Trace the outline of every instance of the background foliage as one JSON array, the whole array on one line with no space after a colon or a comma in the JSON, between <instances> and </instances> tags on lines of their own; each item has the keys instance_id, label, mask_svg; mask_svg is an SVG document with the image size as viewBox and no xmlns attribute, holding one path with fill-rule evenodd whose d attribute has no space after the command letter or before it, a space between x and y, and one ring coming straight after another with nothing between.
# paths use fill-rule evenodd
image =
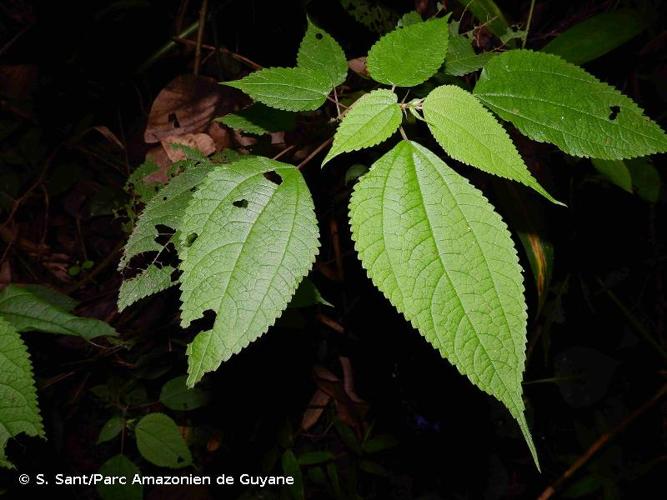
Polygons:
<instances>
[{"instance_id":1,"label":"background foliage","mask_svg":"<svg viewBox=\"0 0 667 500\"><path fill-rule=\"evenodd\" d=\"M201 54L195 54L200 3L183 1L92 2L65 8L52 2L13 0L1 6L0 127L1 280L0 329L3 350L18 338L5 319L35 315L19 328L32 358L46 441L24 435L10 441L6 453L20 472L142 471L148 473L291 473L300 477L299 486L281 495L317 498L509 498L535 498L603 434L611 432L664 385L664 197L659 159L594 161L561 155L555 148L511 135L532 173L567 209L556 207L524 189L451 162L490 197L527 253L521 255L523 267L534 271L534 285L526 277L530 312L525 390L531 427L545 472L537 475L513 422L500 405L476 391L405 323L367 279L353 249L347 222L347 203L354 181L384 150L334 156L322 172L317 166L332 131L331 108L298 117L281 113L264 123L249 111L243 94L213 82L240 78L259 65L293 67L298 49L300 68L308 65L308 46L298 47L309 22L322 27L342 44L348 59L364 56L380 35L412 19L402 15L418 8L426 17L436 12L434 2L250 2L209 0ZM315 269L275 328L190 392L185 386L185 345L208 324L206 316L183 331L179 326L177 293L171 292L118 312L115 304L122 279L115 266L139 209L174 172L185 155L174 143L192 146L224 163L248 153L272 156L284 150L281 161L302 165L318 213L322 245ZM451 34L443 79L477 70L500 48L521 46L531 10L527 47L558 53L634 98L656 121L664 121L664 7L655 1L617 2L594 1L577 3L508 1L495 12L493 2L476 2L465 11L459 3L447 2L459 31ZM578 498L653 498L664 456L663 402L647 409L559 490L564 496ZM179 496L273 498L275 492L189 488L133 488L123 498L167 498ZM176 239L153 226L148 240L162 267L152 268L166 289L172 284ZM331 65L330 82L314 82L313 108L325 101L316 88L340 82L341 65ZM368 86L362 72L350 74L342 101ZM72 489L75 498L113 497L113 490ZM19 491L14 472L2 472L8 498ZM42 284L64 296L17 287L9 283ZM433 132L449 155L466 163L465 152L456 152ZM140 277L125 269L137 296L141 296ZM42 424L33 421L27 433L42 434ZM357 147L333 144L341 153ZM175 214L185 205L174 198ZM27 293L37 296L22 307Z\"/></svg>"}]
</instances>

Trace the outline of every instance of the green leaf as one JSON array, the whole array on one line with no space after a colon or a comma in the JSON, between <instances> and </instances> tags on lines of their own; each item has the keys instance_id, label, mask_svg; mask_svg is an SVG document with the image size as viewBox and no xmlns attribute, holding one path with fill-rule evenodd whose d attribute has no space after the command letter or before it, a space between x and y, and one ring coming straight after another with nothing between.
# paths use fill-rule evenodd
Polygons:
<instances>
[{"instance_id":1,"label":"green leaf","mask_svg":"<svg viewBox=\"0 0 667 500\"><path fill-rule=\"evenodd\" d=\"M222 84L239 89L254 99L271 107L288 111L308 111L317 109L324 103L331 89L328 75L305 68L298 67L294 68L267 68L252 73L240 80L228 82Z\"/></svg>"},{"instance_id":2,"label":"green leaf","mask_svg":"<svg viewBox=\"0 0 667 500\"><path fill-rule=\"evenodd\" d=\"M402 114L396 94L390 90L384 89L379 89L366 94L356 101L345 114L335 134L333 145L323 162L323 165L341 153L353 151L377 145L391 136L399 128L402 118Z\"/></svg>"},{"instance_id":3,"label":"green leaf","mask_svg":"<svg viewBox=\"0 0 667 500\"><path fill-rule=\"evenodd\" d=\"M592 159L592 163L596 170L610 182L630 193L633 193L632 184L632 179L631 174L624 161L620 160L608 160Z\"/></svg>"},{"instance_id":4,"label":"green leaf","mask_svg":"<svg viewBox=\"0 0 667 500\"><path fill-rule=\"evenodd\" d=\"M493 0L456 0L460 5L471 12L476 19L477 19L495 35L500 38L510 29L509 24L502 11Z\"/></svg>"},{"instance_id":5,"label":"green leaf","mask_svg":"<svg viewBox=\"0 0 667 500\"><path fill-rule=\"evenodd\" d=\"M362 444L362 449L364 453L371 454L377 453L398 446L398 440L394 436L388 435L379 435L369 439Z\"/></svg>"},{"instance_id":6,"label":"green leaf","mask_svg":"<svg viewBox=\"0 0 667 500\"><path fill-rule=\"evenodd\" d=\"M299 455L298 460L298 464L301 466L307 466L319 464L328 462L334 460L335 456L331 452L327 451L315 451L313 452L307 452Z\"/></svg>"},{"instance_id":7,"label":"green leaf","mask_svg":"<svg viewBox=\"0 0 667 500\"><path fill-rule=\"evenodd\" d=\"M136 276L124 281L119 292L118 307L121 311L141 299L164 290L175 284L171 278L174 268L170 266L157 267L155 263L160 253L169 243L173 243L177 253L179 249L179 241L176 235L181 227L181 219L194 190L213 166L206 162L200 165L190 161L184 172L174 178L159 191L158 195L149 201L139 217L136 225L125 246L124 253L120 260L119 267L121 271L128 267L133 257L148 252L155 252L156 254L152 262ZM174 235L160 232L166 229L170 230ZM163 238L162 242L158 242L158 238Z\"/></svg>"},{"instance_id":8,"label":"green leaf","mask_svg":"<svg viewBox=\"0 0 667 500\"><path fill-rule=\"evenodd\" d=\"M536 463L538 458L525 419L521 384L524 367L527 318L522 275L515 249L506 225L481 193L431 152L416 143L402 141L373 165L368 173L356 185L350 203L350 216L353 240L362 263L372 281L425 338L477 386L503 403L518 422Z\"/></svg>"},{"instance_id":9,"label":"green leaf","mask_svg":"<svg viewBox=\"0 0 667 500\"><path fill-rule=\"evenodd\" d=\"M124 455L116 455L105 462L99 469L99 473L106 477L125 477L126 484L119 484L109 485L99 484L97 487L98 493L103 500L142 500L143 496L143 486L140 484L132 484L132 480L136 474L140 474L138 467Z\"/></svg>"},{"instance_id":10,"label":"green leaf","mask_svg":"<svg viewBox=\"0 0 667 500\"><path fill-rule=\"evenodd\" d=\"M18 332L33 331L78 336L89 340L101 336L116 336L117 332L108 323L95 319L76 316L54 304L55 298L46 298L42 292L34 293L34 288L10 285L0 292L0 315L14 327ZM65 302L59 299L61 304L67 304L67 308L71 306L71 302Z\"/></svg>"},{"instance_id":11,"label":"green leaf","mask_svg":"<svg viewBox=\"0 0 667 500\"><path fill-rule=\"evenodd\" d=\"M246 133L257 135L268 134L274 132L285 131L293 129L296 121L293 113L271 108L260 103L254 103L249 107L235 113L230 113L222 117L215 120L228 126Z\"/></svg>"},{"instance_id":12,"label":"green leaf","mask_svg":"<svg viewBox=\"0 0 667 500\"><path fill-rule=\"evenodd\" d=\"M584 64L601 56L622 45L643 31L647 24L638 11L628 9L620 9L615 11L603 13L592 17L572 27L549 42L542 50L559 56L574 64Z\"/></svg>"},{"instance_id":13,"label":"green leaf","mask_svg":"<svg viewBox=\"0 0 667 500\"><path fill-rule=\"evenodd\" d=\"M292 450L286 450L283 454L281 460L282 470L285 475L290 476L294 479L294 484L289 486L288 488L290 495L293 500L304 500L305 498L303 479L300 467L297 459Z\"/></svg>"},{"instance_id":14,"label":"green leaf","mask_svg":"<svg viewBox=\"0 0 667 500\"><path fill-rule=\"evenodd\" d=\"M297 58L297 63L298 67L309 69L327 76L330 82L329 89L331 90L344 82L346 78L348 69L347 60L344 51L331 35L316 26L308 18L308 25L306 33L299 47Z\"/></svg>"},{"instance_id":15,"label":"green leaf","mask_svg":"<svg viewBox=\"0 0 667 500\"><path fill-rule=\"evenodd\" d=\"M423 83L435 74L443 63L447 52L448 38L449 31L446 18L441 18L410 25L403 28L399 28L384 36L373 45L369 52L367 59L367 68L372 78L378 82L401 87L411 87Z\"/></svg>"},{"instance_id":16,"label":"green leaf","mask_svg":"<svg viewBox=\"0 0 667 500\"><path fill-rule=\"evenodd\" d=\"M125 425L124 418L117 416L112 417L105 423L100 431L97 441L97 444L99 444L112 440L121 433Z\"/></svg>"},{"instance_id":17,"label":"green leaf","mask_svg":"<svg viewBox=\"0 0 667 500\"><path fill-rule=\"evenodd\" d=\"M78 301L62 293L43 285L33 284L22 284L21 288L28 291L33 295L37 297L41 300L53 306L66 311L69 312L73 311L79 303Z\"/></svg>"},{"instance_id":18,"label":"green leaf","mask_svg":"<svg viewBox=\"0 0 667 500\"><path fill-rule=\"evenodd\" d=\"M307 278L303 278L289 304L289 308L301 308L316 305L325 305L331 307L335 307L329 302L323 298L320 292L312 281Z\"/></svg>"},{"instance_id":19,"label":"green leaf","mask_svg":"<svg viewBox=\"0 0 667 500\"><path fill-rule=\"evenodd\" d=\"M176 423L167 415L160 413L152 413L143 417L137 424L135 430L136 441L139 452L146 460L160 467L181 468L191 465L192 459L190 451L182 436Z\"/></svg>"},{"instance_id":20,"label":"green leaf","mask_svg":"<svg viewBox=\"0 0 667 500\"><path fill-rule=\"evenodd\" d=\"M159 195L150 200L141 214L134 229L125 246L119 265L119 270L125 269L133 257L146 252L161 252L167 244L157 243L156 238L170 235L159 232L158 226L163 226L177 233L180 229L182 215L196 187L204 178L211 168L210 164L205 163L201 165L190 164L184 172L174 178L159 191ZM173 237L168 240L178 246L178 239Z\"/></svg>"},{"instance_id":21,"label":"green leaf","mask_svg":"<svg viewBox=\"0 0 667 500\"><path fill-rule=\"evenodd\" d=\"M384 5L366 0L339 0L342 6L355 20L375 33L382 34L393 29L396 25L399 18L397 13Z\"/></svg>"},{"instance_id":22,"label":"green leaf","mask_svg":"<svg viewBox=\"0 0 667 500\"><path fill-rule=\"evenodd\" d=\"M170 266L164 266L160 268L153 264L136 276L125 280L120 285L118 300L118 310L122 311L139 300L167 289L176 284L171 277L175 269Z\"/></svg>"},{"instance_id":23,"label":"green leaf","mask_svg":"<svg viewBox=\"0 0 667 500\"><path fill-rule=\"evenodd\" d=\"M468 37L450 32L447 51L447 56L445 62L445 73L454 76L463 76L478 70L484 66L495 54L492 52L484 52L477 55L472 46L472 42Z\"/></svg>"},{"instance_id":24,"label":"green leaf","mask_svg":"<svg viewBox=\"0 0 667 500\"><path fill-rule=\"evenodd\" d=\"M165 383L161 390L159 401L168 408L174 410L187 411L196 409L207 404L209 399L209 394L201 389L195 388L190 389L186 385L187 376L179 376Z\"/></svg>"},{"instance_id":25,"label":"green leaf","mask_svg":"<svg viewBox=\"0 0 667 500\"><path fill-rule=\"evenodd\" d=\"M422 16L416 11L411 11L404 14L399 20L396 27L404 27L423 22Z\"/></svg>"},{"instance_id":26,"label":"green leaf","mask_svg":"<svg viewBox=\"0 0 667 500\"><path fill-rule=\"evenodd\" d=\"M645 159L626 160L626 164L631 173L633 185L637 194L645 200L651 203L658 203L660 196L662 183L660 174L654 165Z\"/></svg>"},{"instance_id":27,"label":"green leaf","mask_svg":"<svg viewBox=\"0 0 667 500\"><path fill-rule=\"evenodd\" d=\"M12 464L5 455L5 447L9 439L23 433L29 436L45 437L44 431L37 401L37 396L29 354L26 347L15 328L0 316L0 467L13 468Z\"/></svg>"},{"instance_id":28,"label":"green leaf","mask_svg":"<svg viewBox=\"0 0 667 500\"><path fill-rule=\"evenodd\" d=\"M612 87L601 82L581 68L565 61L558 56L525 50L512 50L495 57L485 66L474 90L474 94L503 119L511 122L524 134L535 141L553 143L569 155L607 159L622 159L667 151L667 137L660 127L644 115L642 110L630 99Z\"/></svg>"},{"instance_id":29,"label":"green leaf","mask_svg":"<svg viewBox=\"0 0 667 500\"><path fill-rule=\"evenodd\" d=\"M199 334L188 347L189 365L188 386L193 386L207 372L214 370L223 362L265 333L288 304L298 285L311 268L318 248L318 233L312 198L303 178L298 170L290 165L260 157L256 157L218 167L209 174L195 194L184 215L182 244L193 243L183 253L181 268L183 272L180 282L182 306L181 323L184 328L209 309L217 314L212 329Z\"/></svg>"},{"instance_id":30,"label":"green leaf","mask_svg":"<svg viewBox=\"0 0 667 500\"><path fill-rule=\"evenodd\" d=\"M452 158L492 174L519 182L530 187L552 202L560 203L547 193L531 174L506 131L472 94L456 86L446 85L434 89L425 99L423 105L423 113L430 130L439 144Z\"/></svg>"},{"instance_id":31,"label":"green leaf","mask_svg":"<svg viewBox=\"0 0 667 500\"><path fill-rule=\"evenodd\" d=\"M129 176L124 187L128 193L134 193L140 202L146 203L154 197L159 187L157 184L150 184L144 179L149 175L158 171L159 167L153 160L147 160L137 167Z\"/></svg>"}]
</instances>

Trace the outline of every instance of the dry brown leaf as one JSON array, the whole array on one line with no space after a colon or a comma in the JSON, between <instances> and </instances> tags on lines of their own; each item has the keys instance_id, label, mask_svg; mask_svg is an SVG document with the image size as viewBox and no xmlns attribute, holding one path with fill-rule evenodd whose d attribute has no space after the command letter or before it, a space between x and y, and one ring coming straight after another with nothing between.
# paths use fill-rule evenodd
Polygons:
<instances>
[{"instance_id":1,"label":"dry brown leaf","mask_svg":"<svg viewBox=\"0 0 667 500\"><path fill-rule=\"evenodd\" d=\"M348 65L351 70L360 76L364 78L370 78L367 68L366 61L366 57L361 57L349 60L348 61Z\"/></svg>"},{"instance_id":2,"label":"dry brown leaf","mask_svg":"<svg viewBox=\"0 0 667 500\"><path fill-rule=\"evenodd\" d=\"M212 122L208 128L207 132L212 138L214 142L217 151L221 151L230 147L231 145L231 138L229 130L226 127L222 126L217 122Z\"/></svg>"},{"instance_id":3,"label":"dry brown leaf","mask_svg":"<svg viewBox=\"0 0 667 500\"><path fill-rule=\"evenodd\" d=\"M152 104L144 136L144 140L148 143L158 142L170 136L201 132L207 129L208 125L219 112L218 108L225 94L221 87L213 79L189 74L178 76L162 89Z\"/></svg>"},{"instance_id":4,"label":"dry brown leaf","mask_svg":"<svg viewBox=\"0 0 667 500\"><path fill-rule=\"evenodd\" d=\"M182 145L200 151L204 156L208 156L216 151L216 146L212 137L204 133L197 133L166 137L161 142L165 150L167 155L172 162L180 161L186 159L186 154L179 148L172 145Z\"/></svg>"},{"instance_id":5,"label":"dry brown leaf","mask_svg":"<svg viewBox=\"0 0 667 500\"><path fill-rule=\"evenodd\" d=\"M305 411L302 418L301 427L304 431L307 431L317 423L323 413L326 406L331 401L331 396L320 389L317 389L314 393L309 402L308 407Z\"/></svg>"}]
</instances>

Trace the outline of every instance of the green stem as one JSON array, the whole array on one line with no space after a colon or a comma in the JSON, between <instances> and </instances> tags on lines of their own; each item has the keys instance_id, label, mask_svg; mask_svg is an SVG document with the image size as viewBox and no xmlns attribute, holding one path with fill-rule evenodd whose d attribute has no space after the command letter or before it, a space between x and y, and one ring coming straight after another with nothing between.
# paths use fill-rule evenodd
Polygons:
<instances>
[{"instance_id":1,"label":"green stem","mask_svg":"<svg viewBox=\"0 0 667 500\"><path fill-rule=\"evenodd\" d=\"M529 31L531 26L534 9L535 4L535 0L531 0L531 1L527 22L525 32L522 41L522 48L525 48Z\"/></svg>"}]
</instances>

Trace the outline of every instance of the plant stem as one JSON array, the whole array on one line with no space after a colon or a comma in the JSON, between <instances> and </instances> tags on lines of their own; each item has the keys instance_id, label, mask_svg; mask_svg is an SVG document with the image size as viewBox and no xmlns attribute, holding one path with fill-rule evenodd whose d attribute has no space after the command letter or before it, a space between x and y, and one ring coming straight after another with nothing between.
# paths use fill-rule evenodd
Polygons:
<instances>
[{"instance_id":1,"label":"plant stem","mask_svg":"<svg viewBox=\"0 0 667 500\"><path fill-rule=\"evenodd\" d=\"M207 13L208 4L208 0L203 0L200 12L197 35L195 51L195 58L193 74L198 77L200 71L201 65L201 52L204 32L206 23L205 21Z\"/></svg>"},{"instance_id":2,"label":"plant stem","mask_svg":"<svg viewBox=\"0 0 667 500\"><path fill-rule=\"evenodd\" d=\"M531 1L525 32L522 42L522 48L525 48L529 31L531 26L534 9L535 4L535 0L531 0Z\"/></svg>"},{"instance_id":3,"label":"plant stem","mask_svg":"<svg viewBox=\"0 0 667 500\"><path fill-rule=\"evenodd\" d=\"M538 500L547 500L553 496L558 488L581 468L604 446L621 432L636 419L648 410L660 400L667 392L667 384L664 384L654 396L635 410L629 415L619 424L610 431L601 435L559 478L546 488L538 498Z\"/></svg>"}]
</instances>

